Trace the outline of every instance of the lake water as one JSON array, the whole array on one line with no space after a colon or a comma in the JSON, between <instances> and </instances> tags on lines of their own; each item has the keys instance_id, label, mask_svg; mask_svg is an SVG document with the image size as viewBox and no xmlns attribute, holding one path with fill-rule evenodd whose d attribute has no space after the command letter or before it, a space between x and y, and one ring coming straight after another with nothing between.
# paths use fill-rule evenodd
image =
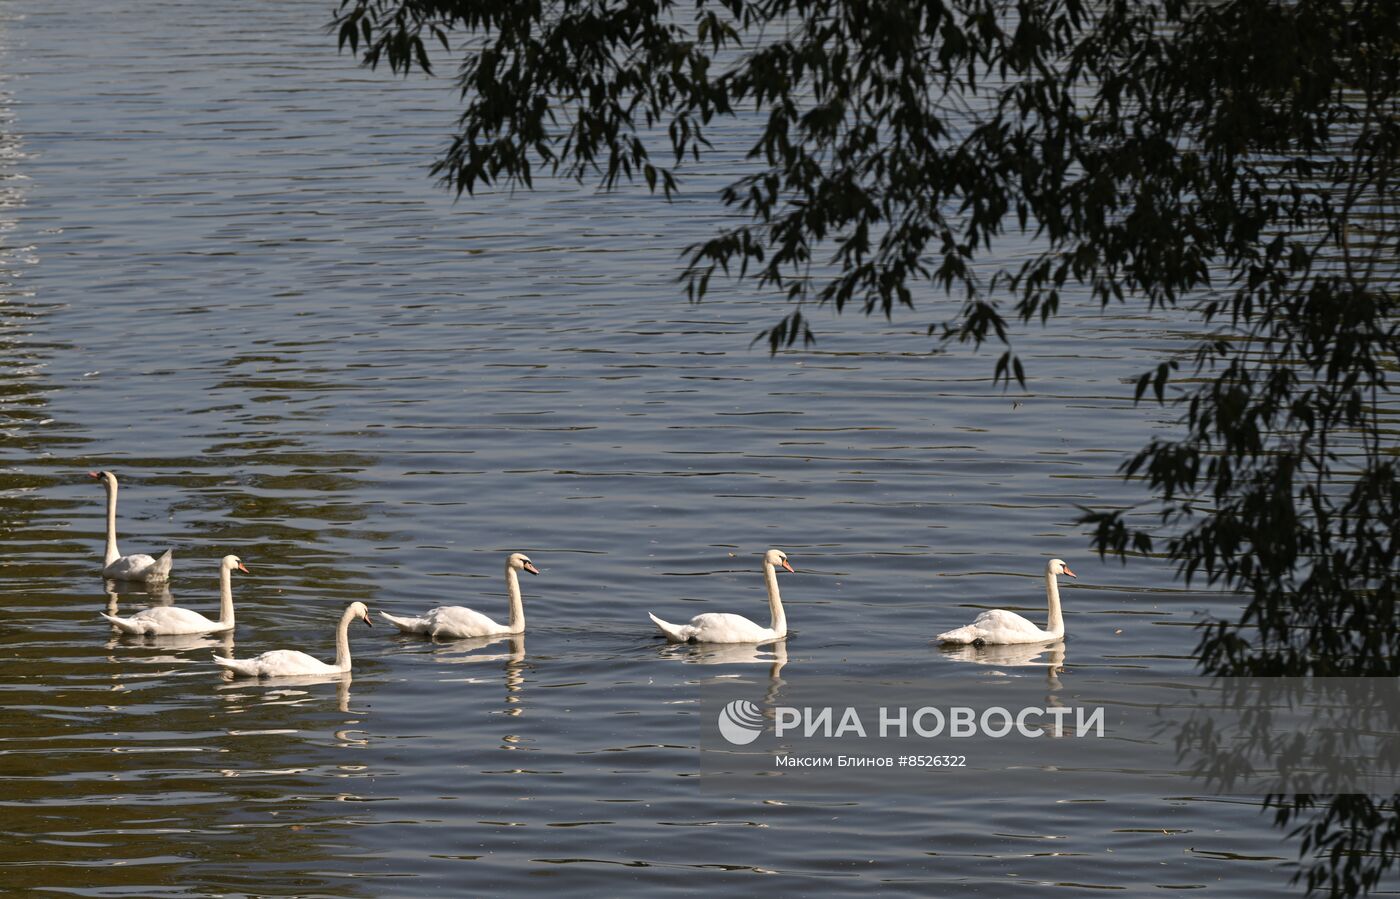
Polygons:
<instances>
[{"instance_id":1,"label":"lake water","mask_svg":"<svg viewBox=\"0 0 1400 899\"><path fill-rule=\"evenodd\" d=\"M745 136L720 132L719 153L672 206L634 190L606 196L570 184L454 202L425 175L451 124L455 100L449 84L363 72L324 33L331 3L10 2L0 8L1 400L3 407L0 796L0 891L69 896L278 895L357 897L506 893L663 895L683 892L1036 896L1094 887L1142 895L1192 889L1223 897L1284 891L1294 851L1253 801L1171 794L1023 800L941 779L922 792L786 797L771 777L736 795L701 786L696 692L715 677L770 688L868 667L962 677L970 663L929 640L992 605L1044 613L1040 572L1050 556L1070 561L1063 680L1138 671L1188 674L1199 612L1232 613L1231 600L1178 589L1161 562L1102 563L1090 554L1076 506L1138 501L1114 468L1167 420L1130 402L1132 378L1184 344L1183 321L1087 308L1016 336L1031 376L1029 391L1005 393L990 383L994 354L934 353L924 327L941 316L937 297L892 322L817 314L818 347L771 357L749 341L784 309L743 287L688 306L675 285L679 250L718 226L713 189L731 175ZM543 570L524 584L529 634L515 643L437 644L356 627L352 683L226 682L209 655L297 646L329 658L334 617L350 599L402 614L450 601L504 618L503 558L524 549ZM234 579L239 625L233 639L118 640L96 614L114 602L127 614L151 600L138 590L109 596L99 576L103 493L85 474L100 467L121 477L120 533L124 552L176 549L174 601L207 612L216 604L218 557L237 552L252 571ZM759 557L770 545L786 549L797 572L782 579L792 635L780 665L772 649L715 655L658 641L646 612L676 620L719 609L766 619ZM986 670L1044 681L1033 667L989 665Z\"/></svg>"}]
</instances>

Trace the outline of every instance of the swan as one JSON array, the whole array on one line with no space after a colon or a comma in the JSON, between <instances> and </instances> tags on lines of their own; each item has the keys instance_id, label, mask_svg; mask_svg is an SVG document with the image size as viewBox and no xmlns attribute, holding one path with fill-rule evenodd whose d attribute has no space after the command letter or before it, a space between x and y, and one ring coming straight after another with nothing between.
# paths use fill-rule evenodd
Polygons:
<instances>
[{"instance_id":1,"label":"swan","mask_svg":"<svg viewBox=\"0 0 1400 899\"><path fill-rule=\"evenodd\" d=\"M742 616L730 613L705 613L695 616L686 624L671 624L649 613L650 617L669 642L677 643L762 643L784 638L787 634L786 620L781 601L776 571L778 567L793 572L785 553L777 549L769 549L764 557L763 565L772 620L771 627L765 628Z\"/></svg>"},{"instance_id":2,"label":"swan","mask_svg":"<svg viewBox=\"0 0 1400 899\"><path fill-rule=\"evenodd\" d=\"M525 623L520 587L517 572L523 570L538 575L539 571L524 553L513 553L506 559L505 572L510 603L508 625L501 625L489 617L472 609L460 606L444 606L433 608L420 617L401 617L381 612L381 616L404 633L425 634L435 638L458 639L524 633Z\"/></svg>"},{"instance_id":3,"label":"swan","mask_svg":"<svg viewBox=\"0 0 1400 899\"><path fill-rule=\"evenodd\" d=\"M213 659L216 664L230 671L236 676L259 677L272 677L340 674L351 670L348 628L353 619L362 619L367 626L371 624L367 607L363 602L356 601L349 604L341 615L336 634L336 657L334 663L327 664L306 653L296 650L274 650L246 660L239 660L215 655Z\"/></svg>"},{"instance_id":4,"label":"swan","mask_svg":"<svg viewBox=\"0 0 1400 899\"><path fill-rule=\"evenodd\" d=\"M125 634L161 635L181 635L225 632L233 630L235 625L231 584L231 573L234 569L249 573L237 555L225 555L220 563L220 610L218 620L212 620L201 614L179 606L167 605L147 608L127 618L122 618L112 614L98 613Z\"/></svg>"},{"instance_id":5,"label":"swan","mask_svg":"<svg viewBox=\"0 0 1400 899\"><path fill-rule=\"evenodd\" d=\"M104 564L102 572L103 577L116 580L129 580L163 581L168 579L173 565L173 549L169 549L157 559L145 554L122 555L118 549L116 539L116 513L118 486L115 475L109 471L94 472L89 471L88 476L102 482L106 490L107 498L106 541Z\"/></svg>"},{"instance_id":6,"label":"swan","mask_svg":"<svg viewBox=\"0 0 1400 899\"><path fill-rule=\"evenodd\" d=\"M1057 575L1063 574L1070 577L1077 577L1062 559L1052 559L1047 563L1045 576L1048 607L1047 628L1043 630L1021 615L1001 609L984 610L971 624L936 635L936 640L946 643L983 645L988 644L1011 644L1049 642L1061 639L1065 633L1060 603Z\"/></svg>"}]
</instances>

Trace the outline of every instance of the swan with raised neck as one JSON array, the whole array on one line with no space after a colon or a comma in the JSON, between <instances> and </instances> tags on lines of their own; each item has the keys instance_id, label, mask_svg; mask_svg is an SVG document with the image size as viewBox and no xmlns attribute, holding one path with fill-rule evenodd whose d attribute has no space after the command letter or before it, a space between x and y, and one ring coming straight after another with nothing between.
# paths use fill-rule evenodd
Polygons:
<instances>
[{"instance_id":1,"label":"swan with raised neck","mask_svg":"<svg viewBox=\"0 0 1400 899\"><path fill-rule=\"evenodd\" d=\"M154 606L124 618L112 614L98 613L124 634L158 636L228 632L234 629L235 625L231 578L232 571L249 572L238 556L230 554L223 557L220 564L220 604L219 619L213 620L200 613L178 606Z\"/></svg>"},{"instance_id":2,"label":"swan with raised neck","mask_svg":"<svg viewBox=\"0 0 1400 899\"><path fill-rule=\"evenodd\" d=\"M1062 638L1065 633L1057 576L1077 577L1063 560L1053 558L1046 564L1047 626L1043 629L1019 614L1001 609L983 611L971 624L938 634L936 640L946 643L988 645L1050 642Z\"/></svg>"},{"instance_id":3,"label":"swan with raised neck","mask_svg":"<svg viewBox=\"0 0 1400 899\"><path fill-rule=\"evenodd\" d=\"M505 563L505 576L509 602L508 623L504 626L484 614L465 606L439 606L415 617L397 616L381 611L382 617L404 633L426 635L439 639L458 639L523 633L525 629L525 617L518 573L524 571L537 575L541 572L523 552L509 554Z\"/></svg>"},{"instance_id":4,"label":"swan with raised neck","mask_svg":"<svg viewBox=\"0 0 1400 899\"><path fill-rule=\"evenodd\" d=\"M168 579L173 565L173 550L168 550L158 558L145 554L122 555L118 548L116 534L116 511L119 486L115 475L109 471L89 471L88 476L101 482L106 490L106 539L102 575L106 578L115 580L160 582Z\"/></svg>"},{"instance_id":5,"label":"swan with raised neck","mask_svg":"<svg viewBox=\"0 0 1400 899\"><path fill-rule=\"evenodd\" d=\"M770 549L764 555L763 568L770 612L771 626L764 627L743 616L731 613L703 613L694 617L687 624L672 624L649 613L649 617L668 641L675 643L763 643L787 637L787 624L780 593L777 572L779 568L793 572L786 553L777 549Z\"/></svg>"},{"instance_id":6,"label":"swan with raised neck","mask_svg":"<svg viewBox=\"0 0 1400 899\"><path fill-rule=\"evenodd\" d=\"M328 664L300 650L274 650L246 660L240 660L214 655L214 663L238 676L257 677L269 677L315 675L333 675L349 672L352 664L348 631L349 625L354 619L362 620L367 626L371 625L367 605L357 601L349 604L342 613L336 629L336 654L334 663Z\"/></svg>"}]
</instances>

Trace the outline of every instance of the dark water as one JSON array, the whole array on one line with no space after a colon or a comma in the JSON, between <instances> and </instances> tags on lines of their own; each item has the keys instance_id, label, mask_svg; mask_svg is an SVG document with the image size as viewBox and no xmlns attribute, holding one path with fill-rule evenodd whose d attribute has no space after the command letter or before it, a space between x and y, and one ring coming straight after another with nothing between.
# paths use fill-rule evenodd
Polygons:
<instances>
[{"instance_id":1,"label":"dark water","mask_svg":"<svg viewBox=\"0 0 1400 899\"><path fill-rule=\"evenodd\" d=\"M1284 890L1293 851L1251 801L1180 795L1019 800L939 781L923 792L788 799L767 778L747 795L717 794L698 785L697 685L718 677L772 688L865 665L906 666L935 678L967 670L928 639L991 604L1044 611L1038 575L1049 556L1068 559L1081 578L1064 591L1069 633L1062 679L1141 669L1189 673L1195 616L1230 601L1176 589L1161 563L1102 564L1088 553L1076 506L1137 501L1114 467L1165 423L1160 411L1132 407L1130 379L1185 343L1175 321L1087 310L1017 337L1033 380L1026 395L991 386L992 354L933 354L924 332L936 300L895 322L818 318L818 349L770 357L749 340L782 309L740 290L689 307L676 290L677 250L717 227L711 189L732 172L717 161L677 204L562 185L452 204L424 172L452 119L448 85L360 72L323 31L331 3L18 3L0 6L0 345L0 400L3 404L0 797L0 890L47 895L287 895L357 897L516 892L660 894L679 891L1043 895L1090 887L1144 895L1180 889L1230 896ZM353 683L226 683L208 657L296 646L329 658L333 617L352 598L400 614L454 601L505 617L502 560L521 548L544 570L525 584L529 632L523 640L440 645L357 629ZM239 625L234 639L117 640L96 614L114 600L128 613L150 600L138 591L109 597L99 577L103 495L84 473L107 467L123 479L119 528L124 552L176 548L175 601L211 611L220 555L239 553L253 573L235 580ZM782 580L793 635L780 666L770 648L710 655L657 642L645 613L679 619L710 609L765 616L758 558L769 545L787 549L798 572ZM719 136L731 157L744 146L738 134Z\"/></svg>"}]
</instances>

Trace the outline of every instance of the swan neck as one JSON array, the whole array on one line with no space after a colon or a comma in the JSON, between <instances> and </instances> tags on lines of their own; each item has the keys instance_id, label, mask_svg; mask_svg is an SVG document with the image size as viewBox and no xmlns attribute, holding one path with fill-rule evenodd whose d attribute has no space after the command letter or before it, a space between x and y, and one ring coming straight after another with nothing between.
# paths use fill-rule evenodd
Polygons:
<instances>
[{"instance_id":1,"label":"swan neck","mask_svg":"<svg viewBox=\"0 0 1400 899\"><path fill-rule=\"evenodd\" d=\"M1047 631L1057 636L1064 634L1064 627L1057 578L1055 574L1047 570L1046 577L1046 583L1048 612Z\"/></svg>"},{"instance_id":2,"label":"swan neck","mask_svg":"<svg viewBox=\"0 0 1400 899\"><path fill-rule=\"evenodd\" d=\"M335 666L343 671L349 671L351 667L351 658L348 631L351 620L355 617L354 612L348 607L341 616L337 632Z\"/></svg>"},{"instance_id":3,"label":"swan neck","mask_svg":"<svg viewBox=\"0 0 1400 899\"><path fill-rule=\"evenodd\" d=\"M509 614L508 633L522 633L525 628L525 620L522 597L518 574L514 568L507 564L506 569L506 578L509 597Z\"/></svg>"},{"instance_id":4,"label":"swan neck","mask_svg":"<svg viewBox=\"0 0 1400 899\"><path fill-rule=\"evenodd\" d=\"M231 584L231 569L226 566L222 566L220 576L220 599L219 622L223 626L231 628L234 624L234 614Z\"/></svg>"},{"instance_id":5,"label":"swan neck","mask_svg":"<svg viewBox=\"0 0 1400 899\"><path fill-rule=\"evenodd\" d=\"M772 621L771 628L777 637L786 636L786 621L779 590L778 578L775 566L765 560L764 567L764 572Z\"/></svg>"},{"instance_id":6,"label":"swan neck","mask_svg":"<svg viewBox=\"0 0 1400 899\"><path fill-rule=\"evenodd\" d=\"M106 519L106 540L104 566L110 564L120 557L116 537L116 513L118 488L115 482L110 482L104 479L107 494Z\"/></svg>"}]
</instances>

